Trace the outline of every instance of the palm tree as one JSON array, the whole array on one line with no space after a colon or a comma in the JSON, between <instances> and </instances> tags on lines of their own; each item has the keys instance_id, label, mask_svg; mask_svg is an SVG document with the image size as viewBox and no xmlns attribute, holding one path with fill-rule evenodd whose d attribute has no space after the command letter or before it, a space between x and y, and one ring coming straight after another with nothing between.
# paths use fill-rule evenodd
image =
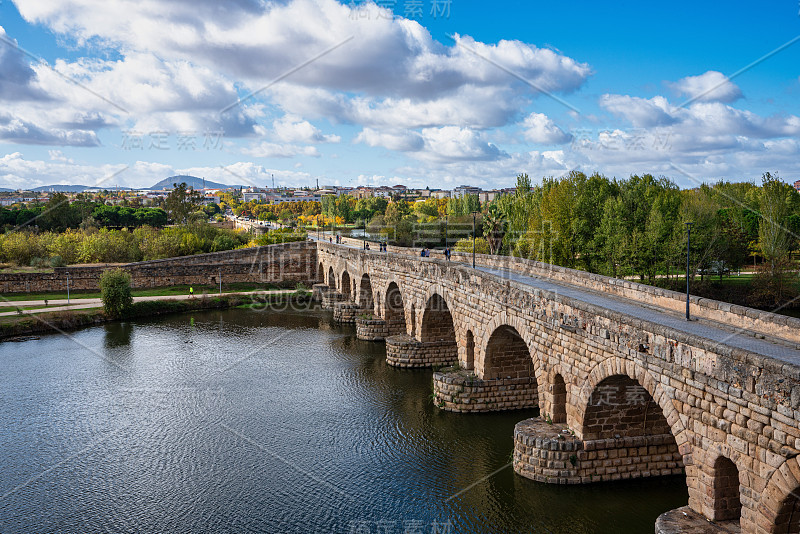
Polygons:
<instances>
[{"instance_id":1,"label":"palm tree","mask_svg":"<svg viewBox=\"0 0 800 534\"><path fill-rule=\"evenodd\" d=\"M490 249L490 253L494 255L499 253L505 232L506 222L499 210L490 210L483 217L484 230Z\"/></svg>"}]
</instances>

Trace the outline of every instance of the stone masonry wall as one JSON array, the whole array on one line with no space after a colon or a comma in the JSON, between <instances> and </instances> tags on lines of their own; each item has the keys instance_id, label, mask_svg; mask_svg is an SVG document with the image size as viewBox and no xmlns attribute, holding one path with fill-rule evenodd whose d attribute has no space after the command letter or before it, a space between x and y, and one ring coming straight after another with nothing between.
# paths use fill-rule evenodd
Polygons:
<instances>
[{"instance_id":1,"label":"stone masonry wall","mask_svg":"<svg viewBox=\"0 0 800 534\"><path fill-rule=\"evenodd\" d=\"M383 341L386 337L386 325L385 321L378 319L366 319L363 317L357 317L355 321L356 325L356 334L358 339L370 341Z\"/></svg>"},{"instance_id":2,"label":"stone masonry wall","mask_svg":"<svg viewBox=\"0 0 800 534\"><path fill-rule=\"evenodd\" d=\"M160 287L184 284L217 284L221 272L223 283L245 282L266 283L300 282L311 284L317 280L316 244L308 241L242 249L213 253L126 264L119 266L132 275L132 288ZM55 268L53 273L0 274L0 293L66 291L67 272L69 274L71 290L98 290L101 273L110 267L103 265L95 266Z\"/></svg>"},{"instance_id":3,"label":"stone masonry wall","mask_svg":"<svg viewBox=\"0 0 800 534\"><path fill-rule=\"evenodd\" d=\"M434 372L433 377L433 385L434 403L441 409L454 412L479 412L500 411L533 408L538 407L538 396L536 382L534 378L505 378L490 380L480 380L467 371L457 371L455 372Z\"/></svg>"},{"instance_id":4,"label":"stone masonry wall","mask_svg":"<svg viewBox=\"0 0 800 534\"><path fill-rule=\"evenodd\" d=\"M442 341L420 342L407 335L386 337L386 359L389 364L398 367L412 368L441 366L454 364L458 359L457 348L452 342Z\"/></svg>"},{"instance_id":5,"label":"stone masonry wall","mask_svg":"<svg viewBox=\"0 0 800 534\"><path fill-rule=\"evenodd\" d=\"M540 417L519 422L515 427L513 464L515 471L523 476L540 482L560 484L583 484L597 482L680 474L684 472L682 458L672 434L636 436L613 439L584 441L574 436L565 424L549 424Z\"/></svg>"},{"instance_id":6,"label":"stone masonry wall","mask_svg":"<svg viewBox=\"0 0 800 534\"><path fill-rule=\"evenodd\" d=\"M333 320L342 324L355 324L357 318L360 313L363 313L362 309L356 304L343 301L341 302L336 302L333 306Z\"/></svg>"}]
</instances>

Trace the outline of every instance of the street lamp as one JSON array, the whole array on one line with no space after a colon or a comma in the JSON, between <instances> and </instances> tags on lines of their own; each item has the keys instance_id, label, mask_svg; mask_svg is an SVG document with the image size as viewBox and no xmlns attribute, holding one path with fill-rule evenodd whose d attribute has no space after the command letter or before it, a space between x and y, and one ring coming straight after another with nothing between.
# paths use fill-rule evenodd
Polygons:
<instances>
[{"instance_id":1,"label":"street lamp","mask_svg":"<svg viewBox=\"0 0 800 534\"><path fill-rule=\"evenodd\" d=\"M473 247L472 260L472 264L473 270L475 267L475 259L476 237L476 216L478 212L473 210L472 214L473 218Z\"/></svg>"},{"instance_id":2,"label":"street lamp","mask_svg":"<svg viewBox=\"0 0 800 534\"><path fill-rule=\"evenodd\" d=\"M690 242L691 230L692 222L686 222L687 232L687 240L686 263L686 320L689 321L691 320L690 315L690 248Z\"/></svg>"}]
</instances>

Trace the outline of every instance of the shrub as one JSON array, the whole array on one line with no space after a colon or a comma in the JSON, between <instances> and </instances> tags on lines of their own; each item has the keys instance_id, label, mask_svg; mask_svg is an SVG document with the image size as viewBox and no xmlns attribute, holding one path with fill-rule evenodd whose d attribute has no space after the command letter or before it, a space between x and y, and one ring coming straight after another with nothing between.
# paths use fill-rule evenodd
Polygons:
<instances>
[{"instance_id":1,"label":"shrub","mask_svg":"<svg viewBox=\"0 0 800 534\"><path fill-rule=\"evenodd\" d=\"M458 252L466 252L471 253L473 250L473 242L472 238L465 238L457 241L453 249ZM475 239L475 252L478 254L490 254L489 245L487 241L484 237L479 237Z\"/></svg>"},{"instance_id":2,"label":"shrub","mask_svg":"<svg viewBox=\"0 0 800 534\"><path fill-rule=\"evenodd\" d=\"M131 278L130 274L120 269L111 269L104 272L100 279L101 294L104 310L111 316L117 318L122 316L133 304L133 298L131 292Z\"/></svg>"}]
</instances>

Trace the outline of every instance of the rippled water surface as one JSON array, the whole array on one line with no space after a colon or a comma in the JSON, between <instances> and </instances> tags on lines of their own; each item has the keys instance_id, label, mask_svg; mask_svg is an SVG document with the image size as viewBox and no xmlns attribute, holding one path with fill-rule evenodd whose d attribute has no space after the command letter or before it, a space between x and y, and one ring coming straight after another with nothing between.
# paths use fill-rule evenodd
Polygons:
<instances>
[{"instance_id":1,"label":"rippled water surface","mask_svg":"<svg viewBox=\"0 0 800 534\"><path fill-rule=\"evenodd\" d=\"M658 513L686 504L687 496L683 477L577 487L558 487L534 483L515 475L509 464L514 424L534 412L479 415L441 413L431 404L431 371L396 370L385 364L383 344L357 341L353 327L333 326L329 313L317 310L266 312L230 309L90 328L67 336L47 336L25 343L0 343L0 532L263 532L286 533L329 532L437 532L650 533Z\"/></svg>"}]
</instances>

